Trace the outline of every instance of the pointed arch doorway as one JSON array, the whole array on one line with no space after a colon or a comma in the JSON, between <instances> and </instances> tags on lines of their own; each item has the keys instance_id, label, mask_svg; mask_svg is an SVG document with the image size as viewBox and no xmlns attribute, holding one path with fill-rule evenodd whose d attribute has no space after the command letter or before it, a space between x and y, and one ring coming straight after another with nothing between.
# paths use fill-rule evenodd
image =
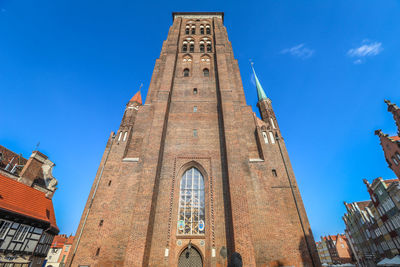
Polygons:
<instances>
[{"instance_id":1,"label":"pointed arch doorway","mask_svg":"<svg viewBox=\"0 0 400 267\"><path fill-rule=\"evenodd\" d=\"M197 249L192 246L191 246L184 249L179 257L178 266L179 267L203 267L202 259L200 254Z\"/></svg>"}]
</instances>

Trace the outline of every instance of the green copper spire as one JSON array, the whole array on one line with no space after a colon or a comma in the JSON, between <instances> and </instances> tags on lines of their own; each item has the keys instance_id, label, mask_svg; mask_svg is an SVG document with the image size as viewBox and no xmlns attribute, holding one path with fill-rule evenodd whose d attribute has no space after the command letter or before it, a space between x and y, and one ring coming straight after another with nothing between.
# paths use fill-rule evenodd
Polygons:
<instances>
[{"instance_id":1,"label":"green copper spire","mask_svg":"<svg viewBox=\"0 0 400 267\"><path fill-rule=\"evenodd\" d=\"M251 62L251 66L254 74L257 90L258 95L258 99L259 101L265 99L267 99L267 97L261 85L261 84L258 79L253 66L253 62Z\"/></svg>"}]
</instances>

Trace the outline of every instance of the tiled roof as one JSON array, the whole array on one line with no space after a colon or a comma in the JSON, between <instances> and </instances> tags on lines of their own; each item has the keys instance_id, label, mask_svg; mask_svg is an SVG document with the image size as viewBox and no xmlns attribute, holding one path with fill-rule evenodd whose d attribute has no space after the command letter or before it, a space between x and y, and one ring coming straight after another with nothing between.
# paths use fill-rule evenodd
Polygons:
<instances>
[{"instance_id":1,"label":"tiled roof","mask_svg":"<svg viewBox=\"0 0 400 267\"><path fill-rule=\"evenodd\" d=\"M400 136L393 136L389 137L391 140L396 141L400 141Z\"/></svg>"},{"instance_id":2,"label":"tiled roof","mask_svg":"<svg viewBox=\"0 0 400 267\"><path fill-rule=\"evenodd\" d=\"M74 239L74 236L69 236L66 242L64 243L68 244L72 244Z\"/></svg>"},{"instance_id":3,"label":"tiled roof","mask_svg":"<svg viewBox=\"0 0 400 267\"><path fill-rule=\"evenodd\" d=\"M398 181L400 180L398 179L390 179L382 181L387 185L385 186L390 186L393 182Z\"/></svg>"},{"instance_id":4,"label":"tiled roof","mask_svg":"<svg viewBox=\"0 0 400 267\"><path fill-rule=\"evenodd\" d=\"M140 104L142 104L142 100L140 91L139 91L131 98L130 102L136 102Z\"/></svg>"},{"instance_id":5,"label":"tiled roof","mask_svg":"<svg viewBox=\"0 0 400 267\"><path fill-rule=\"evenodd\" d=\"M358 206L361 210L363 210L369 205L371 201L369 200L365 201L356 202Z\"/></svg>"},{"instance_id":6,"label":"tiled roof","mask_svg":"<svg viewBox=\"0 0 400 267\"><path fill-rule=\"evenodd\" d=\"M53 240L51 247L52 248L62 248L64 245L67 239L66 235L56 235Z\"/></svg>"},{"instance_id":7,"label":"tiled roof","mask_svg":"<svg viewBox=\"0 0 400 267\"><path fill-rule=\"evenodd\" d=\"M52 227L58 231L52 200L47 198L44 193L15 180L4 176L0 174L0 209L8 211L32 218L50 223Z\"/></svg>"},{"instance_id":8,"label":"tiled roof","mask_svg":"<svg viewBox=\"0 0 400 267\"><path fill-rule=\"evenodd\" d=\"M67 237L64 233L63 235L58 235L54 237L53 242L51 246L53 248L61 248L66 244L70 245L71 244L73 243L74 237L75 236L71 236Z\"/></svg>"}]
</instances>

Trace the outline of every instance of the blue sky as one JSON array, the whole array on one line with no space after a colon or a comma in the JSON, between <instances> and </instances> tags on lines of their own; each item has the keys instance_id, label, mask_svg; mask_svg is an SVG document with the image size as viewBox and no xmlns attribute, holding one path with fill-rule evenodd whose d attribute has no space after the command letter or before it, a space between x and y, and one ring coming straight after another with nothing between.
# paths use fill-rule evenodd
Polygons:
<instances>
[{"instance_id":1,"label":"blue sky","mask_svg":"<svg viewBox=\"0 0 400 267\"><path fill-rule=\"evenodd\" d=\"M391 114L386 111L385 98L400 104L400 40L400 7L398 1L340 0L278 1L137 1L118 0L112 1L90 1L64 0L22 1L0 0L0 69L1 115L0 143L27 158L40 140L41 151L56 163L53 174L60 181L54 199L57 221L62 233L74 233L76 229L109 134L118 129L125 105L143 82L142 94L146 94L154 65L169 29L172 11L224 11L226 25L235 56L239 61L247 102L256 111L256 90L251 81L250 58L254 61L257 74L273 104L291 159L315 237L342 232L344 227L341 217L345 211L343 201L359 201L369 198L362 178L372 179L381 175L384 179L396 177L387 166L374 130L382 128L385 133L396 134L396 129Z\"/></svg>"}]
</instances>

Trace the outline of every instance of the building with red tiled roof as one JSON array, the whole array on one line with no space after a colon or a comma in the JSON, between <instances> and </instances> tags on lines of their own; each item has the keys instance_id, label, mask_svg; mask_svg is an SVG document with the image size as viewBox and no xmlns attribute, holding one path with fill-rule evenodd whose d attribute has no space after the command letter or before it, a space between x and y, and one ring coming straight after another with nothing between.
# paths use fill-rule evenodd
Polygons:
<instances>
[{"instance_id":1,"label":"building with red tiled roof","mask_svg":"<svg viewBox=\"0 0 400 267\"><path fill-rule=\"evenodd\" d=\"M46 267L60 267L65 266L66 260L71 250L70 249L72 245L74 238L74 236L68 236L64 234L65 235L57 235L54 239L50 249L46 258Z\"/></svg>"},{"instance_id":2,"label":"building with red tiled roof","mask_svg":"<svg viewBox=\"0 0 400 267\"><path fill-rule=\"evenodd\" d=\"M320 258L322 264L326 264L330 265L333 264L337 264L354 263L355 261L353 258L351 250L346 237L344 234L338 234L336 235L321 236L321 241L317 243L317 247Z\"/></svg>"},{"instance_id":3,"label":"building with red tiled roof","mask_svg":"<svg viewBox=\"0 0 400 267\"><path fill-rule=\"evenodd\" d=\"M35 266L42 266L45 258L55 235L59 232L56 222L55 214L52 201L56 181L51 174L51 169L54 165L47 157L38 151L34 151L31 157L28 160L0 145L0 156L1 160L0 169L0 266L18 266L22 267Z\"/></svg>"}]
</instances>

